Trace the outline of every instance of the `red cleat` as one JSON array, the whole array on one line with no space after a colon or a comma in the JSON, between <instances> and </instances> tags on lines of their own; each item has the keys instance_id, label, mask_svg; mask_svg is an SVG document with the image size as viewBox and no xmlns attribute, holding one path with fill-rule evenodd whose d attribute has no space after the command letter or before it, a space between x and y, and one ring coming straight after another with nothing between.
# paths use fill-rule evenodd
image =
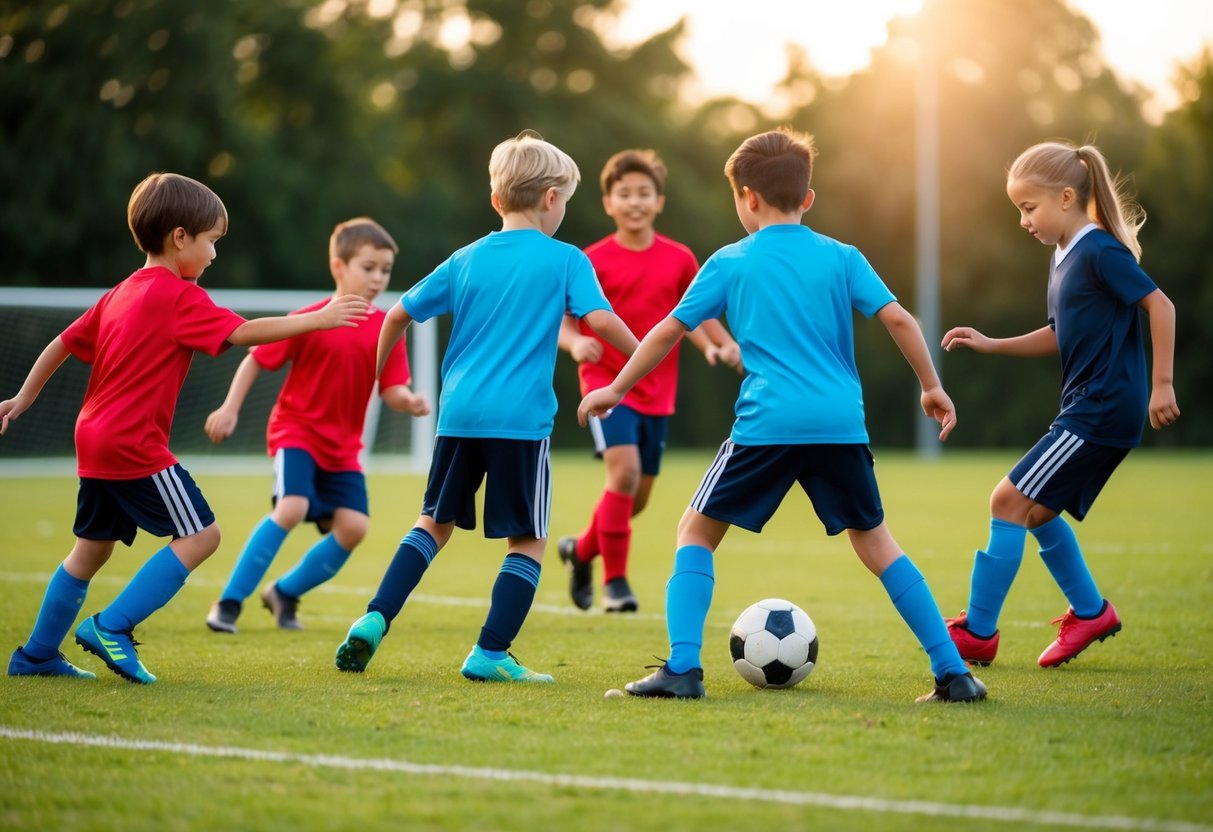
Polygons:
<instances>
[{"instance_id":1,"label":"red cleat","mask_svg":"<svg viewBox=\"0 0 1213 832\"><path fill-rule=\"evenodd\" d=\"M970 663L982 666L988 666L994 659L997 653L999 642L999 635L998 631L988 638L981 638L973 634L968 628L966 611L962 610L959 615L954 618L945 619L949 635L959 651L961 658Z\"/></svg>"},{"instance_id":2,"label":"red cleat","mask_svg":"<svg viewBox=\"0 0 1213 832\"><path fill-rule=\"evenodd\" d=\"M1122 629L1121 619L1112 604L1105 600L1103 609L1099 615L1092 619L1083 619L1076 616L1071 608L1061 617L1054 619L1052 623L1060 625L1058 637L1039 657L1038 662L1041 667L1055 667L1070 661L1094 642L1103 640L1114 635Z\"/></svg>"}]
</instances>

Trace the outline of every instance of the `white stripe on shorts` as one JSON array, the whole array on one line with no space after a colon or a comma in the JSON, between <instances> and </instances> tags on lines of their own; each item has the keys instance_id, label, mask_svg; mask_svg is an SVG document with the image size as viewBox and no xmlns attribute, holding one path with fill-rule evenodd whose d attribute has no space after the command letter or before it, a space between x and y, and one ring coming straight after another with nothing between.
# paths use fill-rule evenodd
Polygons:
<instances>
[{"instance_id":1,"label":"white stripe on shorts","mask_svg":"<svg viewBox=\"0 0 1213 832\"><path fill-rule=\"evenodd\" d=\"M726 440L721 446L715 459L704 476L698 489L691 502L691 508L701 513L716 484L724 471L735 447L734 443L730 440Z\"/></svg>"},{"instance_id":2,"label":"white stripe on shorts","mask_svg":"<svg viewBox=\"0 0 1213 832\"><path fill-rule=\"evenodd\" d=\"M603 454L607 447L600 417L590 415L587 421L587 425L590 431L596 454Z\"/></svg>"},{"instance_id":3,"label":"white stripe on shorts","mask_svg":"<svg viewBox=\"0 0 1213 832\"><path fill-rule=\"evenodd\" d=\"M280 499L284 496L285 490L285 464L284 453L285 449L280 448L275 454L273 460L273 469L274 479L272 489L272 496L276 499Z\"/></svg>"},{"instance_id":4,"label":"white stripe on shorts","mask_svg":"<svg viewBox=\"0 0 1213 832\"><path fill-rule=\"evenodd\" d=\"M550 437L541 440L539 451L540 458L536 476L533 505L533 518L534 534L537 539L547 539L551 504L551 476L550 453Z\"/></svg>"},{"instance_id":5,"label":"white stripe on shorts","mask_svg":"<svg viewBox=\"0 0 1213 832\"><path fill-rule=\"evenodd\" d=\"M1064 430L1057 441L1041 455L1028 471L1014 486L1029 499L1035 499L1050 479L1083 444L1084 440Z\"/></svg>"},{"instance_id":6,"label":"white stripe on shorts","mask_svg":"<svg viewBox=\"0 0 1213 832\"><path fill-rule=\"evenodd\" d=\"M179 537L185 537L196 533L202 529L179 480L173 475L172 468L167 468L151 476ZM194 515L192 524L188 515Z\"/></svg>"}]
</instances>

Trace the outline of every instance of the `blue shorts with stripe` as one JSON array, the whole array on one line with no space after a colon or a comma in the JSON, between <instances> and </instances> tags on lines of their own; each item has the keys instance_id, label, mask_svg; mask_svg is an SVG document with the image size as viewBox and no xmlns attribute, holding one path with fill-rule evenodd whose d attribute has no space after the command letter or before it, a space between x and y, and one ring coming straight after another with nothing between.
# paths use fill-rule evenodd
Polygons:
<instances>
[{"instance_id":1,"label":"blue shorts with stripe","mask_svg":"<svg viewBox=\"0 0 1213 832\"><path fill-rule=\"evenodd\" d=\"M140 528L158 537L182 538L196 534L215 522L214 514L188 472L179 463L148 477L131 480L112 480L82 477L79 484L77 509L73 532L77 538L101 541L121 541L130 547Z\"/></svg>"},{"instance_id":2,"label":"blue shorts with stripe","mask_svg":"<svg viewBox=\"0 0 1213 832\"><path fill-rule=\"evenodd\" d=\"M530 536L540 539L547 538L551 503L550 438L531 440L438 436L436 440L421 512L440 524L454 523L458 528L476 529L475 496L482 482L486 484L484 500L484 537L499 538Z\"/></svg>"},{"instance_id":3,"label":"blue shorts with stripe","mask_svg":"<svg viewBox=\"0 0 1213 832\"><path fill-rule=\"evenodd\" d=\"M669 416L643 415L627 405L617 405L606 419L591 415L588 424L594 443L596 456L601 457L606 449L623 445L637 445L640 457L641 470L644 475L655 476L659 475L661 459L664 450Z\"/></svg>"},{"instance_id":4,"label":"blue shorts with stripe","mask_svg":"<svg viewBox=\"0 0 1213 832\"><path fill-rule=\"evenodd\" d=\"M1028 498L1059 514L1064 510L1080 521L1084 518L1113 472L1128 453L1129 449L1096 444L1081 438L1055 424L1014 467L1007 477L1018 491Z\"/></svg>"},{"instance_id":5,"label":"blue shorts with stripe","mask_svg":"<svg viewBox=\"0 0 1213 832\"><path fill-rule=\"evenodd\" d=\"M847 529L866 531L879 526L885 518L874 473L874 460L868 446L861 444L828 444L743 446L725 440L691 502L691 508L709 517L759 533L779 506L794 482L800 484L829 535L835 535Z\"/></svg>"},{"instance_id":6,"label":"blue shorts with stripe","mask_svg":"<svg viewBox=\"0 0 1213 832\"><path fill-rule=\"evenodd\" d=\"M274 482L272 496L272 503L285 496L301 496L308 500L307 521L315 523L323 534L331 528L331 521L336 509L346 508L369 516L369 504L365 476L361 471L329 471L319 467L310 453L299 448L280 448L274 456Z\"/></svg>"}]
</instances>

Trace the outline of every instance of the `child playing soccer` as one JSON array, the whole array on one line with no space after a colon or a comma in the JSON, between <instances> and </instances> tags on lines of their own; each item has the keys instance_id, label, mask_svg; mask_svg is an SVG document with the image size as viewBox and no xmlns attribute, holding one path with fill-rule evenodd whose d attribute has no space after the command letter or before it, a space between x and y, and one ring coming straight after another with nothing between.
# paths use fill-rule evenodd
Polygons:
<instances>
[{"instance_id":1,"label":"child playing soccer","mask_svg":"<svg viewBox=\"0 0 1213 832\"><path fill-rule=\"evenodd\" d=\"M998 616L1021 563L1028 532L1040 545L1040 556L1069 603L1069 609L1052 623L1060 625L1058 635L1037 659L1041 667L1056 667L1074 658L1094 642L1114 635L1123 627L1117 611L1096 585L1063 510L1081 522L1116 467L1140 441L1146 418L1158 430L1180 417L1172 381L1175 321L1174 305L1138 265L1140 212L1125 198L1098 148L1049 141L1029 148L1011 166L1007 180L1007 194L1020 212L1020 225L1043 244L1057 247L1051 259L1047 295L1048 324L1035 331L1011 338L989 338L971 327L954 327L943 336L944 349L968 348L978 352L1018 356L1060 355L1062 374L1061 409L1049 430L997 485L990 498L991 530L986 548L975 553L968 608L946 624L964 659L985 666L995 659L999 644ZM1148 384L1139 309L1149 316L1153 380Z\"/></svg>"},{"instance_id":2,"label":"child playing soccer","mask_svg":"<svg viewBox=\"0 0 1213 832\"><path fill-rule=\"evenodd\" d=\"M357 326L367 315L367 301L354 295L341 296L306 314L248 320L214 304L197 280L215 257L216 242L227 232L228 216L222 201L204 184L173 173L155 173L144 179L135 189L128 204L128 224L139 249L147 255L145 266L115 286L44 349L15 398L0 402L0 434L33 404L45 383L70 355L92 366L75 433L80 482L74 531L76 544L51 579L31 635L9 660L8 675L41 675L95 678L66 660L58 649L84 603L90 580L108 562L118 540L130 547L139 528L173 540L150 558L110 604L78 625L74 639L85 651L98 655L113 672L132 682L150 684L157 680L139 661L132 630L179 592L189 574L217 549L221 536L212 512L195 483L167 447L177 398L195 351L216 355L233 344L253 346L315 330Z\"/></svg>"},{"instance_id":3,"label":"child playing soccer","mask_svg":"<svg viewBox=\"0 0 1213 832\"><path fill-rule=\"evenodd\" d=\"M585 531L579 537L562 537L557 549L570 574L570 595L575 605L584 611L593 604L592 559L601 554L603 565L603 608L608 612L635 612L639 605L626 577L632 518L645 508L659 470L669 416L674 412L678 375L678 348L676 344L664 360L632 389L607 421L591 417L589 424L596 452L606 464L606 484ZM616 232L585 249L611 306L637 337L642 337L668 313L680 299L699 268L690 249L655 232L654 223L664 206L665 165L653 150L624 150L609 157L600 176L605 213L616 223ZM559 344L577 361L582 394L610 383L628 357L593 334L584 322L579 325L566 315ZM741 366L738 346L717 319L709 319L687 335L713 366L718 360L735 367Z\"/></svg>"},{"instance_id":4,"label":"child playing soccer","mask_svg":"<svg viewBox=\"0 0 1213 832\"><path fill-rule=\"evenodd\" d=\"M557 406L552 384L559 330L566 311L582 319L617 348L629 354L637 343L624 323L611 312L588 259L578 248L551 239L564 217L567 202L580 179L576 164L564 152L528 131L495 147L490 160L491 205L503 219L501 229L459 250L407 292L388 314L379 338L379 367L411 321L451 313L451 333L442 366L442 387L436 440L420 518L400 543L375 596L336 651L336 666L342 671L364 671L413 589L456 528L475 529L475 494L485 480L484 535L507 540L507 553L492 590L489 612L476 643L462 665L462 676L477 681L552 682L552 676L527 669L507 652L530 610L538 583L550 509L549 438Z\"/></svg>"},{"instance_id":5,"label":"child playing soccer","mask_svg":"<svg viewBox=\"0 0 1213 832\"><path fill-rule=\"evenodd\" d=\"M880 579L895 606L929 656L935 689L918 701L973 701L986 697L986 687L972 676L952 643L923 575L895 542L885 522L866 432L860 382L854 361L852 310L880 319L920 380L923 412L941 422L941 439L955 427L954 405L941 386L919 327L856 249L823 236L799 224L815 199L809 187L815 150L811 137L785 129L751 136L730 157L725 167L740 221L750 236L713 254L672 313L650 331L611 385L587 394L578 410L579 420L605 415L693 327L725 312L745 358L745 371L730 439L724 442L679 524L673 574L667 585L666 614L670 645L669 659L648 677L625 685L629 694L647 697L699 698L705 694L700 654L714 583L714 553L732 524L759 533L795 481L802 486L829 535L846 530L859 560Z\"/></svg>"},{"instance_id":6,"label":"child playing soccer","mask_svg":"<svg viewBox=\"0 0 1213 832\"><path fill-rule=\"evenodd\" d=\"M256 589L289 532L306 519L315 522L323 535L291 571L266 587L260 596L281 629L303 629L296 610L302 595L336 575L369 529L367 486L359 461L366 411L375 383L378 339L385 313L371 305L368 318L356 327L312 332L252 349L238 367L223 405L208 416L204 428L212 442L221 442L233 434L242 404L262 369L275 371L290 361L291 367L268 420L267 448L274 461L273 509L252 531L225 588L205 619L210 630L234 634L244 599ZM398 246L384 228L365 216L337 224L329 240L329 265L338 296L352 293L371 303L387 287ZM409 390L409 370L403 340L392 349L379 380L379 394L389 408L419 416L429 412L428 401ZM293 314L305 314L325 305L320 301Z\"/></svg>"}]
</instances>

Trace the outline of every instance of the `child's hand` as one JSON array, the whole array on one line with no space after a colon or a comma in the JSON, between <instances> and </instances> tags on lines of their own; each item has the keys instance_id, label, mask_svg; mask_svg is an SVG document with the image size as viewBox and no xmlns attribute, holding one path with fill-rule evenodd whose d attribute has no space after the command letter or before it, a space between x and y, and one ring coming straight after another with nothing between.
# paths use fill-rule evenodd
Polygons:
<instances>
[{"instance_id":1,"label":"child's hand","mask_svg":"<svg viewBox=\"0 0 1213 832\"><path fill-rule=\"evenodd\" d=\"M407 412L416 417L428 415L431 411L430 405L426 397L420 394L414 394L406 404Z\"/></svg>"},{"instance_id":2,"label":"child's hand","mask_svg":"<svg viewBox=\"0 0 1213 832\"><path fill-rule=\"evenodd\" d=\"M1154 385L1149 402L1149 418L1151 426L1156 430L1174 423L1180 415L1172 383ZM0 411L4 406L0 404Z\"/></svg>"},{"instance_id":3,"label":"child's hand","mask_svg":"<svg viewBox=\"0 0 1213 832\"><path fill-rule=\"evenodd\" d=\"M333 299L317 312L323 322L321 329L330 329L340 327L355 327L362 321L368 319L369 304L364 297L352 294L347 294Z\"/></svg>"},{"instance_id":4,"label":"child's hand","mask_svg":"<svg viewBox=\"0 0 1213 832\"><path fill-rule=\"evenodd\" d=\"M204 425L204 431L213 444L219 444L233 434L238 422L238 417L236 413L220 408L208 415Z\"/></svg>"},{"instance_id":5,"label":"child's hand","mask_svg":"<svg viewBox=\"0 0 1213 832\"><path fill-rule=\"evenodd\" d=\"M3 435L6 431L10 421L14 421L28 408L28 404L19 395L11 399L0 402L0 435Z\"/></svg>"},{"instance_id":6,"label":"child's hand","mask_svg":"<svg viewBox=\"0 0 1213 832\"><path fill-rule=\"evenodd\" d=\"M954 404L942 387L934 387L922 392L920 401L924 414L940 423L942 428L939 435L939 440L945 440L955 426L957 420Z\"/></svg>"},{"instance_id":7,"label":"child's hand","mask_svg":"<svg viewBox=\"0 0 1213 832\"><path fill-rule=\"evenodd\" d=\"M622 396L616 393L609 388L599 388L588 393L583 399L578 408L577 414L579 423L582 427L586 426L589 416L593 415L602 418L609 416L610 412L621 400Z\"/></svg>"},{"instance_id":8,"label":"child's hand","mask_svg":"<svg viewBox=\"0 0 1213 832\"><path fill-rule=\"evenodd\" d=\"M972 327L957 327L951 329L944 335L941 345L945 350L950 351L955 347L966 347L977 352L988 352L991 339Z\"/></svg>"},{"instance_id":9,"label":"child's hand","mask_svg":"<svg viewBox=\"0 0 1213 832\"><path fill-rule=\"evenodd\" d=\"M585 362L596 363L601 359L603 352L603 345L598 339L583 335L574 340L570 349L570 355L576 362L581 363Z\"/></svg>"},{"instance_id":10,"label":"child's hand","mask_svg":"<svg viewBox=\"0 0 1213 832\"><path fill-rule=\"evenodd\" d=\"M740 373L744 372L739 344L734 343L723 345L710 345L704 353L705 359L710 366L714 366L719 362L735 369Z\"/></svg>"}]
</instances>

